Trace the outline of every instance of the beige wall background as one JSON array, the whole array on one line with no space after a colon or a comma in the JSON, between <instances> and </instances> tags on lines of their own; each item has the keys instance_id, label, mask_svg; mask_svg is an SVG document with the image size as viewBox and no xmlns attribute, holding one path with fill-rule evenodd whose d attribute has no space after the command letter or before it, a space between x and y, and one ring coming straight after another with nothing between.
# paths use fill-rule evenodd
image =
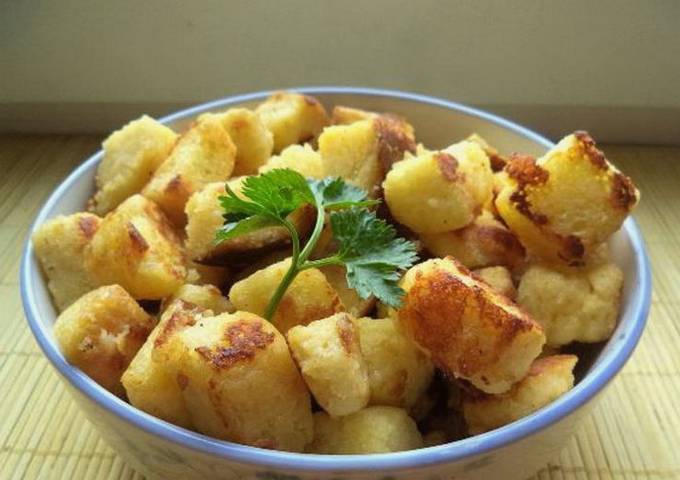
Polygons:
<instances>
[{"instance_id":1,"label":"beige wall background","mask_svg":"<svg viewBox=\"0 0 680 480\"><path fill-rule=\"evenodd\" d=\"M602 140L650 143L680 143L680 1L585 1L449 1L421 0L325 1L295 0L205 1L3 0L0 18L0 129L18 131L105 131L143 112L159 115L188 104L248 91L310 85L343 85L394 88L425 93L479 106L515 119L553 137L584 127Z\"/></svg>"}]
</instances>

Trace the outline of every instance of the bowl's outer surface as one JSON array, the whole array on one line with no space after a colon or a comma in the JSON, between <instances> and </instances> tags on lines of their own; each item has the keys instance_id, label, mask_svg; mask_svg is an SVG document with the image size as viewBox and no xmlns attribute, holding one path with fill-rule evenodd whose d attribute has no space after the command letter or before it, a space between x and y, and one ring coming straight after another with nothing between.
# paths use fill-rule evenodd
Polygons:
<instances>
[{"instance_id":1,"label":"bowl's outer surface","mask_svg":"<svg viewBox=\"0 0 680 480\"><path fill-rule=\"evenodd\" d=\"M625 273L622 313L617 329L583 380L571 391L546 408L501 429L451 444L401 453L358 456L310 455L268 451L216 440L169 424L135 409L103 389L64 360L54 340L52 329L55 313L29 239L26 245L21 271L21 292L28 322L43 351L65 379L77 401L108 442L136 469L150 478L176 479L199 478L231 479L240 478L278 479L357 478L452 479L525 478L560 452L590 405L590 401L621 368L638 342L647 317L651 295L651 279L644 244L635 222L629 218L612 240L613 256ZM414 124L419 140L429 147L443 147L476 131L502 151L540 154L552 145L549 141L532 132L493 115L439 99L391 91L327 87L298 89L317 96L328 108L340 104L379 111L388 111L405 116ZM76 169L55 191L37 216L34 227L49 218L82 210L93 189L96 166L101 157L100 151ZM237 106L252 106L267 96L269 91L210 102L166 117L161 121L178 130L184 129L197 114Z\"/></svg>"}]
</instances>

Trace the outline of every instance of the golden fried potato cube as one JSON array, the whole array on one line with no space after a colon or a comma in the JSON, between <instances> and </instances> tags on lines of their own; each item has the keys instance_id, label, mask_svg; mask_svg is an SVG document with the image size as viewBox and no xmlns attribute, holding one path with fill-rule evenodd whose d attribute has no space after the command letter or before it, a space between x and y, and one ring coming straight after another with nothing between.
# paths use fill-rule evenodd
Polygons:
<instances>
[{"instance_id":1,"label":"golden fried potato cube","mask_svg":"<svg viewBox=\"0 0 680 480\"><path fill-rule=\"evenodd\" d=\"M525 252L523 247L515 235L500 222L496 220L490 212L484 211L470 224L460 229L441 233L427 234L421 234L419 237L426 249L438 257L452 256L468 268L473 269L499 265L506 266L513 268L524 260Z\"/></svg>"},{"instance_id":2,"label":"golden fried potato cube","mask_svg":"<svg viewBox=\"0 0 680 480\"><path fill-rule=\"evenodd\" d=\"M318 143L325 170L327 175L341 177L375 196L383 179L394 163L402 159L405 152L415 152L415 142L409 125L397 118L383 115L369 120L362 120L346 125L337 125L326 128L319 137Z\"/></svg>"},{"instance_id":3,"label":"golden fried potato cube","mask_svg":"<svg viewBox=\"0 0 680 480\"><path fill-rule=\"evenodd\" d=\"M288 231L283 227L274 227L264 228L236 238L216 244L215 240L217 231L224 223L223 210L219 201L219 197L225 195L225 183L217 182L208 185L191 196L186 206L187 224L185 228L187 238L185 244L189 258L204 263L223 262L235 257L241 257L275 249L290 244L290 237ZM306 234L313 223L315 213L313 209L303 207L291 214L288 218L302 235ZM240 193L243 177L227 181L230 188L236 193Z\"/></svg>"},{"instance_id":4,"label":"golden fried potato cube","mask_svg":"<svg viewBox=\"0 0 680 480\"><path fill-rule=\"evenodd\" d=\"M224 181L230 177L235 166L236 147L220 121L214 116L202 118L180 137L169 156L158 168L149 182L142 191L143 195L157 203L175 226L182 227L186 224L185 206L191 195L211 182Z\"/></svg>"},{"instance_id":5,"label":"golden fried potato cube","mask_svg":"<svg viewBox=\"0 0 680 480\"><path fill-rule=\"evenodd\" d=\"M458 166L456 170L460 172L465 178L465 183L467 188L476 204L483 206L491 203L493 196L493 189L494 181L489 159L485 152L477 143L466 141L462 141L451 145L443 151L457 160Z\"/></svg>"},{"instance_id":6,"label":"golden fried potato cube","mask_svg":"<svg viewBox=\"0 0 680 480\"><path fill-rule=\"evenodd\" d=\"M334 418L323 412L314 413L314 439L307 449L308 453L325 454L363 454L396 452L417 449L423 447L423 439L415 423L403 409L389 406L371 406L350 415L338 418Z\"/></svg>"},{"instance_id":7,"label":"golden fried potato cube","mask_svg":"<svg viewBox=\"0 0 680 480\"><path fill-rule=\"evenodd\" d=\"M256 108L255 112L273 135L274 145L274 153L279 153L286 147L290 145L309 141L316 137L329 122L328 116L324 107L316 98L309 96L291 92L276 92Z\"/></svg>"},{"instance_id":8,"label":"golden fried potato cube","mask_svg":"<svg viewBox=\"0 0 680 480\"><path fill-rule=\"evenodd\" d=\"M475 270L473 272L476 276L484 281L496 291L512 300L516 300L517 292L513 281L511 272L505 267L498 266L496 267L487 267Z\"/></svg>"},{"instance_id":9,"label":"golden fried potato cube","mask_svg":"<svg viewBox=\"0 0 680 480\"><path fill-rule=\"evenodd\" d=\"M331 123L334 125L347 125L364 120L372 120L380 115L376 113L351 107L337 105L333 107L331 115Z\"/></svg>"},{"instance_id":10,"label":"golden fried potato cube","mask_svg":"<svg viewBox=\"0 0 680 480\"><path fill-rule=\"evenodd\" d=\"M412 141L415 142L415 131L413 126L404 118L394 114L388 113L381 114L374 112L340 105L333 108L331 116L331 123L335 125L346 125L354 123L358 121L367 120L374 120L382 117L382 118L392 122L395 126L399 125L397 129Z\"/></svg>"},{"instance_id":11,"label":"golden fried potato cube","mask_svg":"<svg viewBox=\"0 0 680 480\"><path fill-rule=\"evenodd\" d=\"M51 219L36 229L32 236L32 241L35 253L48 280L47 285L53 297L58 310L62 311L76 300L86 293L94 289L97 285L90 272L84 262L84 251L98 228L101 220L98 216L83 212Z\"/></svg>"},{"instance_id":12,"label":"golden fried potato cube","mask_svg":"<svg viewBox=\"0 0 680 480\"><path fill-rule=\"evenodd\" d=\"M497 149L492 146L482 137L475 132L466 138L466 140L477 144L483 149L489 159L491 168L494 173L503 170L507 162L507 158L501 155Z\"/></svg>"},{"instance_id":13,"label":"golden fried potato cube","mask_svg":"<svg viewBox=\"0 0 680 480\"><path fill-rule=\"evenodd\" d=\"M434 373L434 367L427 354L414 343L403 331L398 321L391 318L376 319L368 318L361 318L357 320L362 353L367 366L370 389L370 405L385 405L410 409L424 393L430 384Z\"/></svg>"},{"instance_id":14,"label":"golden fried potato cube","mask_svg":"<svg viewBox=\"0 0 680 480\"><path fill-rule=\"evenodd\" d=\"M234 307L228 299L224 297L218 288L212 285L201 285L185 284L175 291L174 294L164 300L160 310L165 310L167 306L173 304L176 300L180 299L185 302L193 304L212 311L216 314L227 312L230 313L234 311Z\"/></svg>"},{"instance_id":15,"label":"golden fried potato cube","mask_svg":"<svg viewBox=\"0 0 680 480\"><path fill-rule=\"evenodd\" d=\"M271 321L284 334L291 328L297 325L306 325L313 321L322 319L345 310L337 293L318 269L312 268L300 272L292 282L283 296ZM236 309L253 313L262 316L270 300L290 266L291 259L289 258L258 271L233 285L229 293L229 298Z\"/></svg>"},{"instance_id":16,"label":"golden fried potato cube","mask_svg":"<svg viewBox=\"0 0 680 480\"><path fill-rule=\"evenodd\" d=\"M462 404L464 417L468 425L469 433L473 435L492 430L520 419L549 404L572 388L574 384L573 370L578 358L574 355L556 355L538 359L532 365L526 377L513 386L511 390L499 395L490 395L482 393L464 394Z\"/></svg>"},{"instance_id":17,"label":"golden fried potato cube","mask_svg":"<svg viewBox=\"0 0 680 480\"><path fill-rule=\"evenodd\" d=\"M531 265L521 278L518 290L517 301L544 329L548 344L552 346L561 346L575 341L582 342L597 342L606 340L611 336L616 324L621 302L621 291L623 283L623 273L615 263L607 263L591 268L568 272L557 270L544 265Z\"/></svg>"},{"instance_id":18,"label":"golden fried potato cube","mask_svg":"<svg viewBox=\"0 0 680 480\"><path fill-rule=\"evenodd\" d=\"M602 243L621 227L622 223L639 200L639 193L630 179L617 170L596 147L592 138L586 132L577 132L566 137L537 161L528 156L514 156L509 162L502 177L503 183L495 202L498 211L507 225L518 237L530 253L546 261L575 266L584 264L590 251Z\"/></svg>"},{"instance_id":19,"label":"golden fried potato cube","mask_svg":"<svg viewBox=\"0 0 680 480\"><path fill-rule=\"evenodd\" d=\"M408 333L418 344L429 352L435 365L449 375L467 380L479 389L487 393L501 393L508 390L527 373L532 361L540 354L545 338L542 327L506 297L496 292L487 284L474 278L467 269L451 257L443 259L432 259L411 268L403 278L401 284L406 293L397 315Z\"/></svg>"},{"instance_id":20,"label":"golden fried potato cube","mask_svg":"<svg viewBox=\"0 0 680 480\"><path fill-rule=\"evenodd\" d=\"M130 402L135 407L158 418L183 427L191 428L192 424L181 388L183 380L169 364L165 350L170 339L180 331L213 314L211 312L193 303L175 300L164 309L159 322L135 356L122 377L122 382Z\"/></svg>"},{"instance_id":21,"label":"golden fried potato cube","mask_svg":"<svg viewBox=\"0 0 680 480\"><path fill-rule=\"evenodd\" d=\"M366 315L372 310L376 303L375 297L371 296L366 299L361 298L356 291L348 285L346 275L346 267L337 265L330 265L319 268L326 278L326 279L337 293L346 311L356 317L360 317Z\"/></svg>"},{"instance_id":22,"label":"golden fried potato cube","mask_svg":"<svg viewBox=\"0 0 680 480\"><path fill-rule=\"evenodd\" d=\"M89 205L89 210L102 216L112 210L130 196L140 192L150 179L156 170L167 157L175 144L178 136L174 131L151 118L144 115L111 134L103 143L103 157L97 168L96 179L97 190Z\"/></svg>"},{"instance_id":23,"label":"golden fried potato cube","mask_svg":"<svg viewBox=\"0 0 680 480\"><path fill-rule=\"evenodd\" d=\"M121 382L121 376L154 327L155 319L147 314L123 288L117 285L102 286L82 296L62 312L57 319L54 326L54 334L64 356L69 363L79 368L101 386L122 398L124 392Z\"/></svg>"},{"instance_id":24,"label":"golden fried potato cube","mask_svg":"<svg viewBox=\"0 0 680 480\"><path fill-rule=\"evenodd\" d=\"M387 175L383 184L385 199L391 213L396 220L416 232L424 234L435 234L460 229L471 223L492 194L493 178L488 159L482 149L475 143L463 141L439 152L429 152L397 162Z\"/></svg>"},{"instance_id":25,"label":"golden fried potato cube","mask_svg":"<svg viewBox=\"0 0 680 480\"><path fill-rule=\"evenodd\" d=\"M119 284L136 299L160 299L171 294L183 284L186 274L183 251L178 237L156 204L140 195L133 195L105 217L85 250L86 268L91 272L98 284Z\"/></svg>"},{"instance_id":26,"label":"golden fried potato cube","mask_svg":"<svg viewBox=\"0 0 680 480\"><path fill-rule=\"evenodd\" d=\"M204 114L199 117L199 121L206 117L213 117L220 121L222 125L229 135L236 148L235 163L232 175L237 176L250 175L255 174L260 166L264 165L272 154L273 146L273 136L257 114L245 108L233 108L217 114Z\"/></svg>"},{"instance_id":27,"label":"golden fried potato cube","mask_svg":"<svg viewBox=\"0 0 680 480\"><path fill-rule=\"evenodd\" d=\"M259 447L289 451L302 451L313 437L313 422L310 396L291 356L284 337L266 320L246 312L237 312L204 319L172 336L168 344L167 361L175 371L194 427L200 432L213 437Z\"/></svg>"},{"instance_id":28,"label":"golden fried potato cube","mask_svg":"<svg viewBox=\"0 0 680 480\"><path fill-rule=\"evenodd\" d=\"M308 144L302 145L291 145L282 150L279 155L273 156L267 161L267 163L259 168L259 173L263 173L275 169L280 169L287 168L295 171L307 178L324 179L326 176L321 156Z\"/></svg>"},{"instance_id":29,"label":"golden fried potato cube","mask_svg":"<svg viewBox=\"0 0 680 480\"><path fill-rule=\"evenodd\" d=\"M187 283L198 285L203 285L207 284L219 287L223 286L230 277L230 272L227 267L221 266L205 265L188 259L187 266Z\"/></svg>"},{"instance_id":30,"label":"golden fried potato cube","mask_svg":"<svg viewBox=\"0 0 680 480\"><path fill-rule=\"evenodd\" d=\"M358 411L367 405L370 395L368 374L361 350L358 330L353 317L346 313L339 313L324 319L317 320L305 325L300 325L290 328L286 335L291 352L311 393L323 409L333 417L351 414Z\"/></svg>"}]
</instances>

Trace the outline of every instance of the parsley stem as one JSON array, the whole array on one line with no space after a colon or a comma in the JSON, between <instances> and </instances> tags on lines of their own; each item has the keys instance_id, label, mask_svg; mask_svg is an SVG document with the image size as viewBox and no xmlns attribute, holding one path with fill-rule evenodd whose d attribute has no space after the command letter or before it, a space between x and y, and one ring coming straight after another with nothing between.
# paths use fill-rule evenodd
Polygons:
<instances>
[{"instance_id":1,"label":"parsley stem","mask_svg":"<svg viewBox=\"0 0 680 480\"><path fill-rule=\"evenodd\" d=\"M271 298L265 310L265 319L271 321L282 298L288 288L299 272L300 242L298 234L294 226L287 219L283 219L282 224L290 232L293 250L292 255L291 264Z\"/></svg>"},{"instance_id":2,"label":"parsley stem","mask_svg":"<svg viewBox=\"0 0 680 480\"><path fill-rule=\"evenodd\" d=\"M298 234L294 226L288 220L283 219L282 223L290 233L292 241L293 252L292 253L291 264L288 270L285 274L270 300L265 311L265 318L270 322L282 298L288 288L299 272L307 268L306 264L315 263L306 261L318 242L323 229L325 218L325 210L322 203L318 202L316 206L317 216L314 229L304 248L300 252L300 242Z\"/></svg>"},{"instance_id":3,"label":"parsley stem","mask_svg":"<svg viewBox=\"0 0 680 480\"><path fill-rule=\"evenodd\" d=\"M325 266L334 265L345 265L341 258L335 255L321 259L307 261L299 267L300 270L304 270L312 268L320 268Z\"/></svg>"},{"instance_id":4,"label":"parsley stem","mask_svg":"<svg viewBox=\"0 0 680 480\"><path fill-rule=\"evenodd\" d=\"M323 229L325 218L325 212L324 205L318 200L316 206L317 213L315 225L312 233L301 253L299 257L299 265L304 264L309 256L315 248Z\"/></svg>"}]
</instances>

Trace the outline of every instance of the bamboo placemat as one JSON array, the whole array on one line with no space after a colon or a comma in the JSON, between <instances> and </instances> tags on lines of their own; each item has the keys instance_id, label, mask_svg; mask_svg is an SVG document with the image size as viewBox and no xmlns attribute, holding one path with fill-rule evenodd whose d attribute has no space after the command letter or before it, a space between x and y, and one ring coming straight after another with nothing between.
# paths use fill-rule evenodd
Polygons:
<instances>
[{"instance_id":1,"label":"bamboo placemat","mask_svg":"<svg viewBox=\"0 0 680 480\"><path fill-rule=\"evenodd\" d=\"M83 159L98 148L99 138L86 136L1 136L0 142L0 304L3 310L0 319L0 478L141 479L103 441L71 400L54 370L40 352L25 323L18 294L18 266L27 228L41 205L57 183ZM648 327L634 356L605 393L577 435L557 459L543 468L536 477L542 480L583 479L680 479L680 322L676 321L676 309L680 309L680 148L609 146L604 148L610 158L635 180L642 192L642 201L635 214L645 236L653 266L654 290L652 310Z\"/></svg>"}]
</instances>

